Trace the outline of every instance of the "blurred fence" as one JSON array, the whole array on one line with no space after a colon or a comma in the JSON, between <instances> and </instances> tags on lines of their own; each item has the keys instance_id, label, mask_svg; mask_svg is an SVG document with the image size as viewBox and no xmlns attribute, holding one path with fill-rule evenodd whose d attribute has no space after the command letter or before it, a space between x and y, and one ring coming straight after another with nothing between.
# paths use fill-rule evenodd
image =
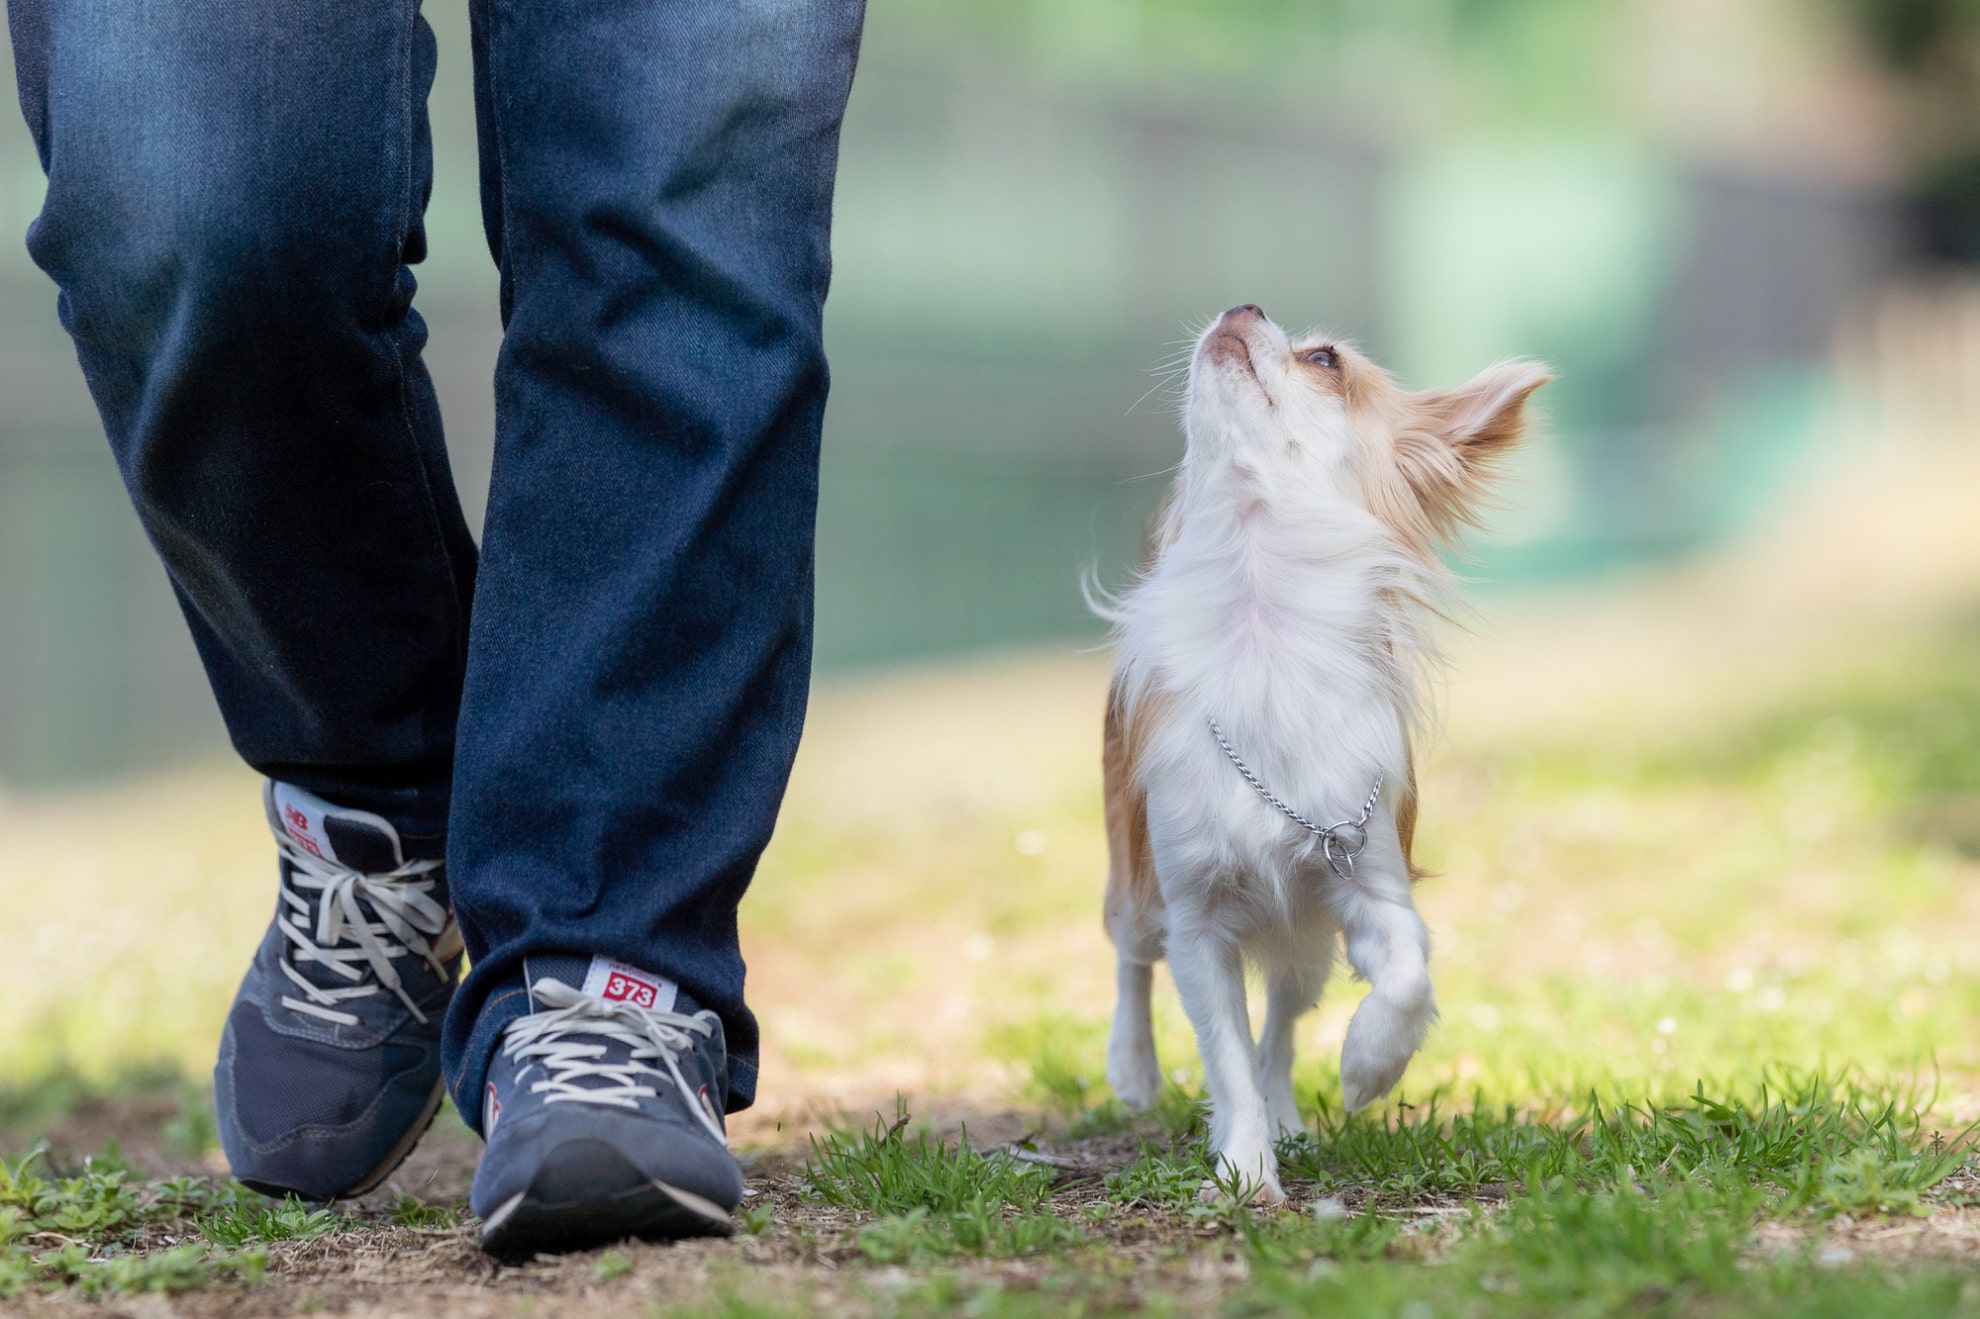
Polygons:
<instances>
[{"instance_id":1,"label":"blurred fence","mask_svg":"<svg viewBox=\"0 0 1980 1319\"><path fill-rule=\"evenodd\" d=\"M818 657L825 668L1044 638L1094 638L1075 581L1089 563L1118 578L1181 441L1150 366L1173 354L1191 321L1249 299L1291 324L1317 321L1362 340L1415 384L1443 383L1513 352L1550 357L1564 372L1550 399L1558 439L1534 458L1520 506L1485 559L1488 576L1572 573L1690 547L1737 523L1792 469L1827 398L1820 364L1837 322L1891 266L1894 225L1887 197L1809 178L1732 176L1666 158L1629 142L1400 141L1324 121L1305 123L1240 104L1068 87L957 55L895 47L876 26L846 129L828 336L836 371L822 486ZM18 239L38 204L41 183L22 127L0 124L0 714L0 780L43 782L102 773L222 744L173 601L125 505L43 278L28 265ZM466 503L478 519L489 466L495 283L478 230L463 23L450 12L433 14L444 48L434 105L438 174L420 302Z\"/></svg>"}]
</instances>

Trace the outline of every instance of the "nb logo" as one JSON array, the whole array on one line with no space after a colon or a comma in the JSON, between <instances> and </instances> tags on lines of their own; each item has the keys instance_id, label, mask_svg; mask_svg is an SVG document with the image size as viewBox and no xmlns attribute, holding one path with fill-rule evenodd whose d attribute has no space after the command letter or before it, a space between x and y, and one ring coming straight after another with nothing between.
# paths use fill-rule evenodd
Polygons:
<instances>
[{"instance_id":1,"label":"nb logo","mask_svg":"<svg viewBox=\"0 0 1980 1319\"><path fill-rule=\"evenodd\" d=\"M294 806L286 806L283 813L288 832L296 842L313 855L322 856L320 847L310 834L308 817Z\"/></svg>"}]
</instances>

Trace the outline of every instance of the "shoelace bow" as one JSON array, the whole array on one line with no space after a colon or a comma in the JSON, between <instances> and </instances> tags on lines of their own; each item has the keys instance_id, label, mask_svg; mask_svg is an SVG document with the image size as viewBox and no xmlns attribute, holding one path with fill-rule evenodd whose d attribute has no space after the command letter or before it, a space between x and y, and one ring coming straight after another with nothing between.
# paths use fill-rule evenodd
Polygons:
<instances>
[{"instance_id":1,"label":"shoelace bow","mask_svg":"<svg viewBox=\"0 0 1980 1319\"><path fill-rule=\"evenodd\" d=\"M337 1009L336 1004L391 989L422 1024L429 1020L406 991L392 959L409 955L419 956L438 976L448 977L443 961L458 951L459 934L451 926L449 911L431 896L438 880L423 878L443 865L439 860L412 860L391 871L367 874L310 853L286 837L277 837L278 846L292 867L280 892L286 908L277 919L291 946L279 965L305 997L283 996L281 1003L292 1010L344 1025L357 1025L360 1017ZM353 983L349 988L324 989L295 969L298 962L314 963ZM307 928L312 902L296 889L316 891L314 929ZM360 903L368 903L377 920L369 919Z\"/></svg>"},{"instance_id":2,"label":"shoelace bow","mask_svg":"<svg viewBox=\"0 0 1980 1319\"><path fill-rule=\"evenodd\" d=\"M543 1068L544 1078L529 1085L530 1092L547 1095L545 1102L578 1102L637 1109L639 1099L656 1097L659 1091L642 1077L672 1082L705 1128L726 1147L727 1139L722 1127L699 1102L679 1067L678 1055L694 1043L693 1036L710 1037L714 1026L705 1013L691 1016L642 1008L630 1003L609 1001L584 993L555 980L541 980L532 987L532 996L550 1008L519 1018L506 1029L505 1053L512 1058L534 1060ZM626 1062L606 1063L607 1044L586 1042L582 1037L601 1038L628 1046L632 1052ZM580 1085L576 1082L588 1078L608 1084ZM664 1063L664 1070L647 1064L656 1060Z\"/></svg>"}]
</instances>

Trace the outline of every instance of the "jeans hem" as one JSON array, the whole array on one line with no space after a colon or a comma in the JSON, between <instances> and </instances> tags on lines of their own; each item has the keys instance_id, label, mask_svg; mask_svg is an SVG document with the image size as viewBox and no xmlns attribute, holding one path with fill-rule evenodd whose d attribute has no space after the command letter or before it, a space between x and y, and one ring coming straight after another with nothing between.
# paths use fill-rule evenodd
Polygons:
<instances>
[{"instance_id":1,"label":"jeans hem","mask_svg":"<svg viewBox=\"0 0 1980 1319\"><path fill-rule=\"evenodd\" d=\"M448 1087L453 1101L464 1123L476 1134L485 1137L481 1124L482 1106L481 1100L494 1050L507 1027L530 1010L529 993L518 977L517 981L489 996L477 1018L464 1050L459 1074L449 1078Z\"/></svg>"}]
</instances>

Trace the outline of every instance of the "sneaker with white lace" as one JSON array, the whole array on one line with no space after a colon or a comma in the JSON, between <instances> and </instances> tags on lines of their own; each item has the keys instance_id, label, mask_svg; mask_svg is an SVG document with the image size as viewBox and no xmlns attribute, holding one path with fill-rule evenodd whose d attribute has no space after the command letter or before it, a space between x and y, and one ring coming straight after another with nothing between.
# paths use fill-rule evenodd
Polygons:
<instances>
[{"instance_id":1,"label":"sneaker with white lace","mask_svg":"<svg viewBox=\"0 0 1980 1319\"><path fill-rule=\"evenodd\" d=\"M230 1010L214 1075L220 1141L236 1177L256 1190L320 1200L361 1194L384 1181L426 1130L444 1097L439 1052L441 1025L457 981L462 944L448 901L442 860L407 858L403 838L390 822L375 814L342 808L292 786L270 781L263 799L279 851L280 894L276 912Z\"/></svg>"},{"instance_id":2,"label":"sneaker with white lace","mask_svg":"<svg viewBox=\"0 0 1980 1319\"><path fill-rule=\"evenodd\" d=\"M524 971L533 1011L508 1025L489 1068L481 1123L487 1144L472 1187L469 1206L483 1220L482 1245L498 1256L581 1248L633 1237L659 1239L730 1234L730 1212L742 1198L741 1171L727 1147L723 1116L728 1069L722 1026L713 1012L695 1011L672 981L601 957L529 957Z\"/></svg>"}]
</instances>

